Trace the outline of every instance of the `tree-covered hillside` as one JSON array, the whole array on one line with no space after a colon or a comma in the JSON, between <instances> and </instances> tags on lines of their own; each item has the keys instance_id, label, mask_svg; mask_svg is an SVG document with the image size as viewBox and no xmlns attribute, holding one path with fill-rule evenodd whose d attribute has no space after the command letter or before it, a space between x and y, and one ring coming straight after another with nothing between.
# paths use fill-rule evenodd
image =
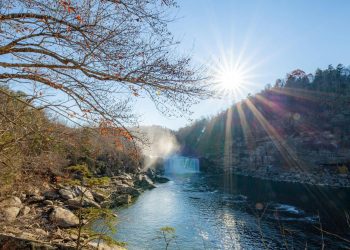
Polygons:
<instances>
[{"instance_id":1,"label":"tree-covered hillside","mask_svg":"<svg viewBox=\"0 0 350 250\"><path fill-rule=\"evenodd\" d=\"M178 139L183 146L183 153L205 158L213 162L211 168L225 167L225 169L235 167L255 169L263 168L284 169L300 169L307 170L314 169L320 166L350 166L350 70L340 65L335 68L330 65L326 70L317 69L314 75L308 74L301 70L295 70L288 74L285 79L278 79L273 87L269 85L258 94L248 97L212 118L200 120L187 127L180 129L177 134Z\"/></svg>"}]
</instances>

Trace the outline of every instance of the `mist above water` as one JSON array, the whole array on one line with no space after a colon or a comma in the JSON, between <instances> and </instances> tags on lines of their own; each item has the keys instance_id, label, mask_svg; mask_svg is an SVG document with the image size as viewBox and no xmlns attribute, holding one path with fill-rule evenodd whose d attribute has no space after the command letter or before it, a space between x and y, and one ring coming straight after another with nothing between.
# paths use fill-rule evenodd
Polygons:
<instances>
[{"instance_id":1,"label":"mist above water","mask_svg":"<svg viewBox=\"0 0 350 250\"><path fill-rule=\"evenodd\" d=\"M161 158L165 159L174 154L178 152L180 148L180 146L175 136L171 130L158 126L150 126L148 127L141 127L140 130L146 140L145 144L140 145L142 152L145 157L144 168L148 168L153 167L156 162Z\"/></svg>"}]
</instances>

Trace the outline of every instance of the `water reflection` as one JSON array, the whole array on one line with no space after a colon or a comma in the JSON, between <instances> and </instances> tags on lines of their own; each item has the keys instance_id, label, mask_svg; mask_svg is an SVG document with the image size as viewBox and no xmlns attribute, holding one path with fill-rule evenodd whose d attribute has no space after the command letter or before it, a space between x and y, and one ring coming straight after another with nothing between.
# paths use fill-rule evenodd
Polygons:
<instances>
[{"instance_id":1,"label":"water reflection","mask_svg":"<svg viewBox=\"0 0 350 250\"><path fill-rule=\"evenodd\" d=\"M115 237L119 240L127 241L130 249L164 249L164 242L158 237L160 227L171 226L176 229L177 243L171 245L169 249L264 249L264 242L268 242L269 249L284 249L292 244L296 249L305 248L305 242L309 247L320 248L320 234L315 228L318 224L318 218L314 209L315 203L313 199L316 189L309 195L302 186L277 183L273 184L252 179L233 178L235 185L232 193L223 192L224 188L222 176L216 177L197 174L186 176L176 176L171 182L164 184L153 190L145 192L132 206L119 210L119 219L118 232ZM332 214L332 219L337 220L337 210L328 210L323 206L328 211L322 215ZM334 246L338 244L336 240L325 237L325 243ZM282 227L290 230L291 234L285 235L281 232ZM348 209L333 201L326 204L337 204L338 209ZM349 197L348 191L340 190L345 198ZM257 223L263 211L265 211L261 223ZM264 209L256 208L256 203L261 203ZM337 192L330 190L334 197L338 197ZM324 226L330 224L325 219ZM307 199L301 199L304 195ZM321 192L327 193L326 189Z\"/></svg>"}]
</instances>

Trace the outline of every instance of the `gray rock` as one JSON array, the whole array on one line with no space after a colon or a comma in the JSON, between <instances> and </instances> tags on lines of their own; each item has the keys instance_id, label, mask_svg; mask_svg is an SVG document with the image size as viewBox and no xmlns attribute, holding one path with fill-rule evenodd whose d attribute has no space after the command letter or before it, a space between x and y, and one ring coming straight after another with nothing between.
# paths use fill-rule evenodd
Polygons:
<instances>
[{"instance_id":1,"label":"gray rock","mask_svg":"<svg viewBox=\"0 0 350 250\"><path fill-rule=\"evenodd\" d=\"M169 181L171 181L167 178L162 176L156 175L155 178L155 182L161 183L165 183Z\"/></svg>"},{"instance_id":2,"label":"gray rock","mask_svg":"<svg viewBox=\"0 0 350 250\"><path fill-rule=\"evenodd\" d=\"M146 174L151 180L155 180L156 174L154 169L148 168L146 172Z\"/></svg>"},{"instance_id":3,"label":"gray rock","mask_svg":"<svg viewBox=\"0 0 350 250\"><path fill-rule=\"evenodd\" d=\"M101 206L99 204L92 200L88 199L85 196L81 202L81 197L75 197L77 198L70 199L66 201L66 204L70 207L75 209L77 208L84 207L88 207L101 208Z\"/></svg>"},{"instance_id":4,"label":"gray rock","mask_svg":"<svg viewBox=\"0 0 350 250\"><path fill-rule=\"evenodd\" d=\"M96 200L98 202L102 202L107 200L108 199L108 195L104 194L100 192L94 191L92 191L92 193L95 201Z\"/></svg>"},{"instance_id":5,"label":"gray rock","mask_svg":"<svg viewBox=\"0 0 350 250\"><path fill-rule=\"evenodd\" d=\"M119 178L122 179L128 180L132 180L132 178L130 174L124 173L120 175Z\"/></svg>"},{"instance_id":6,"label":"gray rock","mask_svg":"<svg viewBox=\"0 0 350 250\"><path fill-rule=\"evenodd\" d=\"M94 200L94 197L92 193L89 189L88 189L84 187L76 186L75 185L74 190L77 196L81 196L82 194L87 198L91 200Z\"/></svg>"},{"instance_id":7,"label":"gray rock","mask_svg":"<svg viewBox=\"0 0 350 250\"><path fill-rule=\"evenodd\" d=\"M14 196L12 196L5 199L0 202L0 218L5 221L10 222L14 221L18 215L20 211L22 206L22 202L21 201L18 197Z\"/></svg>"},{"instance_id":8,"label":"gray rock","mask_svg":"<svg viewBox=\"0 0 350 250\"><path fill-rule=\"evenodd\" d=\"M78 239L78 235L73 233L72 233L69 235L72 240L77 240Z\"/></svg>"},{"instance_id":9,"label":"gray rock","mask_svg":"<svg viewBox=\"0 0 350 250\"><path fill-rule=\"evenodd\" d=\"M59 198L61 196L54 190L51 190L44 192L43 195L45 198L46 199L51 200L55 200Z\"/></svg>"},{"instance_id":10,"label":"gray rock","mask_svg":"<svg viewBox=\"0 0 350 250\"><path fill-rule=\"evenodd\" d=\"M132 199L131 195L127 194L121 194L123 195L114 196L112 202L114 207L115 206L119 206L129 204L131 203Z\"/></svg>"},{"instance_id":11,"label":"gray rock","mask_svg":"<svg viewBox=\"0 0 350 250\"><path fill-rule=\"evenodd\" d=\"M37 195L33 195L35 196L30 196L27 200L28 203L36 203L41 202L45 200L45 197L43 196Z\"/></svg>"},{"instance_id":12,"label":"gray rock","mask_svg":"<svg viewBox=\"0 0 350 250\"><path fill-rule=\"evenodd\" d=\"M44 200L43 203L45 205L53 205L53 201L49 200Z\"/></svg>"},{"instance_id":13,"label":"gray rock","mask_svg":"<svg viewBox=\"0 0 350 250\"><path fill-rule=\"evenodd\" d=\"M127 185L123 184L122 186L119 186L115 188L115 193L122 194L127 194L131 195L135 197L141 194L141 192L137 189L133 187L131 187Z\"/></svg>"},{"instance_id":14,"label":"gray rock","mask_svg":"<svg viewBox=\"0 0 350 250\"><path fill-rule=\"evenodd\" d=\"M61 189L58 191L60 195L63 199L69 200L67 199L72 199L76 196L74 192L70 190L66 189Z\"/></svg>"},{"instance_id":15,"label":"gray rock","mask_svg":"<svg viewBox=\"0 0 350 250\"><path fill-rule=\"evenodd\" d=\"M138 186L139 186L144 189L152 189L156 187L151 179L146 175L142 175L141 178L139 175Z\"/></svg>"},{"instance_id":16,"label":"gray rock","mask_svg":"<svg viewBox=\"0 0 350 250\"><path fill-rule=\"evenodd\" d=\"M79 225L79 220L77 216L69 210L61 207L55 207L51 213L50 216L50 220L57 225L64 228L75 227Z\"/></svg>"}]
</instances>

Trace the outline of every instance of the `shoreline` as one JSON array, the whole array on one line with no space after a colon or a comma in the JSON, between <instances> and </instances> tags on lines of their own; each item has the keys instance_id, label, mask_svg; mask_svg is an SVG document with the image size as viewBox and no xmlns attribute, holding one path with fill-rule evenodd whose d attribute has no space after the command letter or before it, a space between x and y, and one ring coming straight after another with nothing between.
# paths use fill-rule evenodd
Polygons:
<instances>
[{"instance_id":1,"label":"shoreline","mask_svg":"<svg viewBox=\"0 0 350 250\"><path fill-rule=\"evenodd\" d=\"M263 180L278 182L282 182L300 184L304 184L308 185L317 186L337 188L350 188L350 179L349 175L317 175L312 173L304 172L278 172L258 171L236 168L234 168L232 174L237 175L255 178Z\"/></svg>"},{"instance_id":2,"label":"shoreline","mask_svg":"<svg viewBox=\"0 0 350 250\"><path fill-rule=\"evenodd\" d=\"M51 185L45 190L38 189L33 192L24 191L20 193L14 193L0 200L0 214L3 213L8 217L1 218L0 245L5 245L12 249L60 249L68 250L75 249L77 234L70 230L78 227L77 218L75 211L80 208L76 201L81 193L81 189L85 189L80 207L95 208L108 208L113 209L131 204L145 191L156 187L155 183L159 181L159 183L166 182L167 178L156 175L150 177L145 173L139 173L133 174L121 173L117 175L110 177L110 183L90 190L72 185L65 185L59 184ZM119 250L126 249L117 245L102 249L113 249ZM98 249L92 244L88 243L87 249ZM89 240L86 235L82 235L82 241Z\"/></svg>"}]
</instances>

